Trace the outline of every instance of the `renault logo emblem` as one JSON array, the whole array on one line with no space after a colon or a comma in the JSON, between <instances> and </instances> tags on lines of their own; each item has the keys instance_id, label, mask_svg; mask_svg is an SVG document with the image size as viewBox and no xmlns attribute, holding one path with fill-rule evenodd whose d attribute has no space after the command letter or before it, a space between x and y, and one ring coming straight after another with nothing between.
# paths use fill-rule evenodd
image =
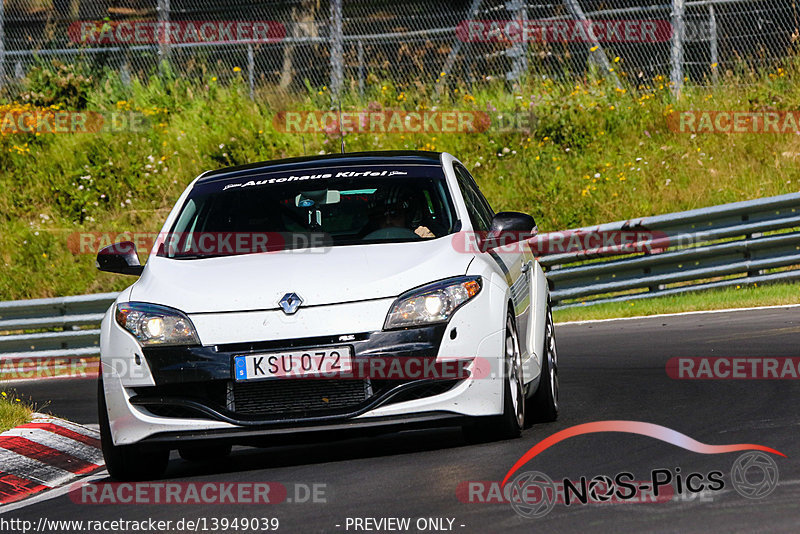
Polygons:
<instances>
[{"instance_id":1,"label":"renault logo emblem","mask_svg":"<svg viewBox=\"0 0 800 534\"><path fill-rule=\"evenodd\" d=\"M279 302L281 308L285 314L290 315L294 314L303 302L303 300L300 296L295 293L286 293Z\"/></svg>"}]
</instances>

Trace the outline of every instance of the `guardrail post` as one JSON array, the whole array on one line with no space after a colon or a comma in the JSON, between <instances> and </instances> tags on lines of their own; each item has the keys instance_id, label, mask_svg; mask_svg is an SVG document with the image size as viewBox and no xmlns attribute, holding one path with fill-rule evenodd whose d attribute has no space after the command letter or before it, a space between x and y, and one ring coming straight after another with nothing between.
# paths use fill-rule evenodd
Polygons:
<instances>
[{"instance_id":1,"label":"guardrail post","mask_svg":"<svg viewBox=\"0 0 800 534\"><path fill-rule=\"evenodd\" d=\"M648 292L655 292L659 291L664 288L661 284L656 283L656 284L649 285L647 288ZM643 276L646 276L651 274L651 268L649 267L645 267L642 271ZM644 255L648 255L646 251Z\"/></svg>"},{"instance_id":2,"label":"guardrail post","mask_svg":"<svg viewBox=\"0 0 800 534\"><path fill-rule=\"evenodd\" d=\"M746 244L745 243L744 257L745 261L750 261L752 258L752 256L749 245L751 240L756 239L764 235L760 233L750 233L745 236ZM764 274L762 270L757 269L755 270L747 270L747 277L760 276L758 275ZM744 216L742 221L747 221L749 217Z\"/></svg>"}]
</instances>

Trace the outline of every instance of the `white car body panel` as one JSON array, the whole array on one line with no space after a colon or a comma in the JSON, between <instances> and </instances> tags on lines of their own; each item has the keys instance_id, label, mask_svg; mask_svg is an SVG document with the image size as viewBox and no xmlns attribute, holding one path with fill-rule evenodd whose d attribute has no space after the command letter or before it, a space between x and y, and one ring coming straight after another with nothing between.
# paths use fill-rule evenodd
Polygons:
<instances>
[{"instance_id":1,"label":"white car body panel","mask_svg":"<svg viewBox=\"0 0 800 534\"><path fill-rule=\"evenodd\" d=\"M189 314L198 332L202 343L212 345L233 343L245 341L292 339L307 337L309 332L313 332L313 336L327 336L344 335L350 332L367 332L381 330L386 315L395 299L391 297L375 300L342 303L299 309L297 313L288 316L279 310L252 311L227 313Z\"/></svg>"},{"instance_id":2,"label":"white car body panel","mask_svg":"<svg viewBox=\"0 0 800 534\"><path fill-rule=\"evenodd\" d=\"M152 255L142 276L133 289L131 297L134 301L159 303L172 302L173 306L188 314L203 313L279 309L278 302L289 290L303 297L303 307L394 297L407 290L441 278L464 274L471 257L453 250L449 236L416 243L395 243L333 247L321 252L305 249L191 260L176 260ZM431 279L431 273L441 273L437 278ZM202 292L197 291L198 285L204 288Z\"/></svg>"}]
</instances>

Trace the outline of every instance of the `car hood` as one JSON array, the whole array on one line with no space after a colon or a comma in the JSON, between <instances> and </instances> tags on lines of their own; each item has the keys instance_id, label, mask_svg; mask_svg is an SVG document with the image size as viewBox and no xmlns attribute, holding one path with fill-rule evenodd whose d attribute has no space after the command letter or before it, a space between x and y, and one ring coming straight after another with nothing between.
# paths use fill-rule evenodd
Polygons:
<instances>
[{"instance_id":1,"label":"car hood","mask_svg":"<svg viewBox=\"0 0 800 534\"><path fill-rule=\"evenodd\" d=\"M339 246L314 252L310 249L223 257L182 260L151 256L142 276L132 288L131 300L165 305L190 313L278 309L278 302L287 293L294 292L303 299L303 307L393 297L413 288L439 279L465 274L473 255L456 251L449 236L437 239L408 243Z\"/></svg>"}]
</instances>

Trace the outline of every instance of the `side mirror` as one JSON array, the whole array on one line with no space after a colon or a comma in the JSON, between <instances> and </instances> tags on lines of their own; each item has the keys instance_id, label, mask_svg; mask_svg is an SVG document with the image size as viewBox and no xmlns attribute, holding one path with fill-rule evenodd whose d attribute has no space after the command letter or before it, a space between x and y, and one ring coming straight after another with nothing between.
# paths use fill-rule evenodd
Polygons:
<instances>
[{"instance_id":1,"label":"side mirror","mask_svg":"<svg viewBox=\"0 0 800 534\"><path fill-rule=\"evenodd\" d=\"M487 248L494 248L529 239L538 233L538 228L533 217L527 214L516 212L499 212L493 217L491 226L486 240Z\"/></svg>"},{"instance_id":2,"label":"side mirror","mask_svg":"<svg viewBox=\"0 0 800 534\"><path fill-rule=\"evenodd\" d=\"M124 242L116 243L103 248L98 253L96 261L97 268L101 271L122 274L138 276L142 274L144 267L140 264L137 253L135 244L129 240Z\"/></svg>"}]
</instances>

